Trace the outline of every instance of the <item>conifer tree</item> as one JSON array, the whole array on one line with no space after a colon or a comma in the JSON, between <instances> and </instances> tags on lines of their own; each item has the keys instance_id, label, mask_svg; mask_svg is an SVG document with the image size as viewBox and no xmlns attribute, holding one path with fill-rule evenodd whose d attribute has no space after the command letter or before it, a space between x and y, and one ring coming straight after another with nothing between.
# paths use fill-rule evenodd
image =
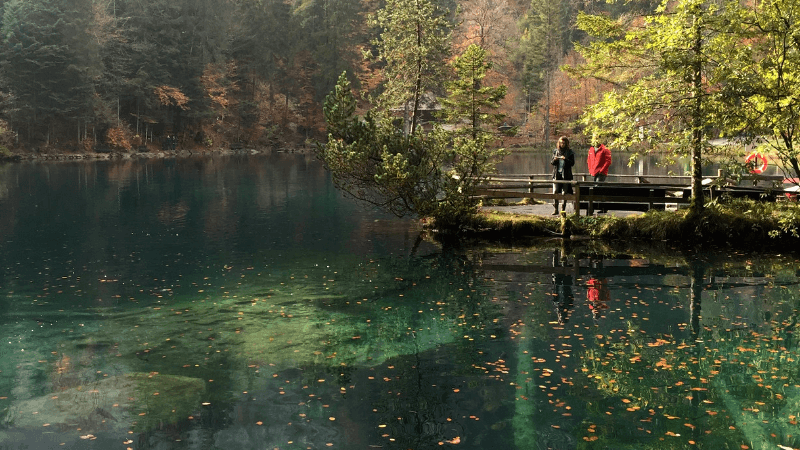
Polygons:
<instances>
[{"instance_id":1,"label":"conifer tree","mask_svg":"<svg viewBox=\"0 0 800 450\"><path fill-rule=\"evenodd\" d=\"M75 53L80 44L86 45L80 24L71 13L76 10L75 5L69 5L63 0L11 0L4 6L2 30L1 67L6 90L14 97L14 107L10 116L15 127L26 126L28 138L50 143L55 126L59 121L73 120L86 114L86 109L91 96L91 86L86 77L86 61L79 60Z\"/></svg>"},{"instance_id":2,"label":"conifer tree","mask_svg":"<svg viewBox=\"0 0 800 450\"><path fill-rule=\"evenodd\" d=\"M444 107L443 117L456 125L457 133L470 136L473 140L484 139L492 134L502 120L504 116L496 111L507 90L506 86L492 87L483 84L485 78L492 65L487 59L487 51L480 46L473 44L467 48L463 54L455 58L453 65L455 72L455 79L447 83L448 96L441 100Z\"/></svg>"},{"instance_id":3,"label":"conifer tree","mask_svg":"<svg viewBox=\"0 0 800 450\"><path fill-rule=\"evenodd\" d=\"M344 71L352 71L362 55L356 50L359 43L358 38L364 38L359 31L359 21L363 7L358 0L307 0L299 3L295 13L298 18L299 28L303 31L297 35L301 38L295 42L299 50L307 49L317 68L313 76L317 99L322 100L333 87L338 74Z\"/></svg>"},{"instance_id":4,"label":"conifer tree","mask_svg":"<svg viewBox=\"0 0 800 450\"><path fill-rule=\"evenodd\" d=\"M380 37L373 42L377 50L376 60L386 64L383 69L385 82L384 89L378 99L380 107L385 111L393 109L403 109L406 122L403 131L407 134L416 134L419 123L421 103L426 92L440 93L449 52L451 25L446 19L443 13L432 0L388 0L385 6L371 18L370 23L380 29Z\"/></svg>"},{"instance_id":5,"label":"conifer tree","mask_svg":"<svg viewBox=\"0 0 800 450\"><path fill-rule=\"evenodd\" d=\"M543 121L545 125L544 134L545 142L549 142L550 132L550 83L567 50L565 42L567 34L567 20L568 2L561 0L531 0L529 12L522 18L520 27L523 31L515 57L520 74L521 82L531 105L544 99Z\"/></svg>"}]
</instances>

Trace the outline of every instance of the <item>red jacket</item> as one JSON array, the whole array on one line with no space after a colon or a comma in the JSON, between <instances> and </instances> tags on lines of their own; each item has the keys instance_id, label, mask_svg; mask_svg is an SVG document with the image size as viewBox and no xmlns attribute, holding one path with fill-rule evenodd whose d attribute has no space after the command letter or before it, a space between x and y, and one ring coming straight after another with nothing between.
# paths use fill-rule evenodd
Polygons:
<instances>
[{"instance_id":1,"label":"red jacket","mask_svg":"<svg viewBox=\"0 0 800 450\"><path fill-rule=\"evenodd\" d=\"M607 175L611 162L611 152L605 145L601 144L598 149L590 147L587 160L589 173L593 176L600 174Z\"/></svg>"}]
</instances>

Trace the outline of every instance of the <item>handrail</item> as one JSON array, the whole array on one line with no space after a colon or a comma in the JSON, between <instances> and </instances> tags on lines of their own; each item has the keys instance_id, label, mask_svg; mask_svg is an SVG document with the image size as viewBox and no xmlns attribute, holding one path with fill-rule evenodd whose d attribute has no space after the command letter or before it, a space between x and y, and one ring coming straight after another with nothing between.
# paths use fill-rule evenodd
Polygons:
<instances>
[{"instance_id":1,"label":"handrail","mask_svg":"<svg viewBox=\"0 0 800 450\"><path fill-rule=\"evenodd\" d=\"M651 183L646 181L637 183L625 182L602 182L570 180L543 180L539 181L519 179L503 179L489 178L486 183L476 186L475 195L484 198L528 198L540 200L556 200L574 203L574 211L580 211L581 203L587 203L587 214L593 214L593 203L614 203L647 204L651 208L656 205L689 204L691 187L688 183L674 184ZM795 194L794 192L776 189L740 186L724 187L704 186L703 190L708 192L712 197L727 190L734 191L745 191L756 190L776 196L784 194ZM574 187L573 194L559 194L548 192L535 192L535 190L551 189L555 182L562 184L568 184ZM595 193L595 188L599 191L604 193ZM643 188L648 192L642 193ZM513 189L526 189L521 191Z\"/></svg>"},{"instance_id":2,"label":"handrail","mask_svg":"<svg viewBox=\"0 0 800 450\"><path fill-rule=\"evenodd\" d=\"M691 181L692 176L672 175L661 175L657 174L643 175L619 174L608 174L607 181L614 179L625 179L630 178L639 180L645 183L652 179L664 179L685 181ZM488 180L514 180L519 181L537 179L535 178L552 179L552 173L535 173L531 174L493 174L487 177ZM783 175L772 175L748 174L742 177L742 180L753 181L782 181L786 179ZM592 175L588 173L578 172L573 173L574 178L579 178L583 181L592 181ZM722 170L716 175L710 175L701 177L704 179L726 179L727 177Z\"/></svg>"}]
</instances>

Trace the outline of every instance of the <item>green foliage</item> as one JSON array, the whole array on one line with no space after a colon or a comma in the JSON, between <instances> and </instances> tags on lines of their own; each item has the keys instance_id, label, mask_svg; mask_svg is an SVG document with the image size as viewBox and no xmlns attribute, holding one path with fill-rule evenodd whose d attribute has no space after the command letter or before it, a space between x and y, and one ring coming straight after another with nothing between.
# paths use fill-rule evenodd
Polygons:
<instances>
[{"instance_id":1,"label":"green foliage","mask_svg":"<svg viewBox=\"0 0 800 450\"><path fill-rule=\"evenodd\" d=\"M791 177L800 177L800 101L796 94L800 86L800 43L796 38L800 30L800 23L797 19L798 2L794 0L770 0L742 10L740 20L733 23L738 26L735 30L742 40L747 39L747 45L736 46L729 69L730 86L721 93L740 113L738 124L748 141L760 136L765 137L762 142L771 155L775 155L784 173Z\"/></svg>"},{"instance_id":2,"label":"green foliage","mask_svg":"<svg viewBox=\"0 0 800 450\"><path fill-rule=\"evenodd\" d=\"M619 136L614 145L645 151L666 146L674 155L692 155L693 191L698 192L702 154L711 150L709 140L721 137L739 143L760 142L763 150L776 160L782 172L790 177L800 177L800 105L796 95L800 70L800 42L796 38L800 28L796 0L774 0L747 5L730 1L681 0L677 2L663 2L655 15L629 21L600 16L579 15L578 26L597 39L578 48L588 62L581 68L568 68L575 74L613 82L615 90L606 94L598 104L588 109L583 118L588 133L612 132ZM714 150L731 163L729 173L741 173L746 170L737 146L730 145ZM692 208L699 206L700 200L696 200Z\"/></svg>"},{"instance_id":3,"label":"green foliage","mask_svg":"<svg viewBox=\"0 0 800 450\"><path fill-rule=\"evenodd\" d=\"M716 3L703 0L683 0L678 2L663 2L657 14L629 22L582 14L578 18L578 26L597 39L577 48L588 61L583 67L569 69L579 76L593 77L612 82L616 89L606 94L601 101L586 111L582 119L588 134L612 133L618 137L613 146L647 151L668 143L670 152L677 155L690 155L692 160L693 211L702 209L701 179L703 151L709 146L708 142L721 130L727 131L739 113L720 93L730 80L728 66L738 42L729 32L729 24L737 19L740 10L737 2Z\"/></svg>"},{"instance_id":4,"label":"green foliage","mask_svg":"<svg viewBox=\"0 0 800 450\"><path fill-rule=\"evenodd\" d=\"M490 135L484 126L500 118L492 113L505 94L505 87L483 88L481 82L490 66L485 61L486 51L473 45L454 62L458 78L450 84L445 116L456 123L466 122L465 132L451 136L436 125L431 131L423 132L418 127L423 94L437 92L445 76L445 62L449 49L450 25L436 6L427 0L391 0L371 18L371 23L381 29L380 39L376 40L377 60L384 62L385 89L378 98L377 108L368 112L363 119L356 116L356 101L345 73L341 75L334 90L326 99L323 111L329 134L327 144L318 147L318 154L332 174L335 185L355 198L375 205L398 216L432 217L440 229L458 229L477 212L477 201L472 194L476 185L492 171L502 151L486 148ZM404 122L402 134L392 123L397 111L402 109Z\"/></svg>"},{"instance_id":5,"label":"green foliage","mask_svg":"<svg viewBox=\"0 0 800 450\"><path fill-rule=\"evenodd\" d=\"M326 100L324 112L329 134L328 143L318 146L317 153L331 173L336 186L355 198L375 205L398 216L433 217L438 228L459 229L477 210L477 200L471 195L476 184L493 169L500 151L488 149L483 138L456 137L453 141L438 127L428 133L415 133L407 136L397 130L386 116L381 117L370 111L362 120L355 115L355 99L345 74L341 74L335 89Z\"/></svg>"}]
</instances>

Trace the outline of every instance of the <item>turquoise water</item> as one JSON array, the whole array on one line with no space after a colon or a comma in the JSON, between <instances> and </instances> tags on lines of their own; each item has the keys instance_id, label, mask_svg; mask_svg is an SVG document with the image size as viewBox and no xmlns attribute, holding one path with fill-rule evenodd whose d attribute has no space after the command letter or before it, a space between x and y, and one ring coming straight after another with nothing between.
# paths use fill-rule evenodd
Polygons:
<instances>
[{"instance_id":1,"label":"turquoise water","mask_svg":"<svg viewBox=\"0 0 800 450\"><path fill-rule=\"evenodd\" d=\"M796 340L798 263L792 255L695 254L668 248L643 248L624 243L539 241L517 246L441 244L423 234L417 221L387 216L341 196L315 159L297 154L166 160L4 165L0 174L0 449L327 449L651 449L699 448L724 449L800 448L800 386Z\"/></svg>"}]
</instances>

